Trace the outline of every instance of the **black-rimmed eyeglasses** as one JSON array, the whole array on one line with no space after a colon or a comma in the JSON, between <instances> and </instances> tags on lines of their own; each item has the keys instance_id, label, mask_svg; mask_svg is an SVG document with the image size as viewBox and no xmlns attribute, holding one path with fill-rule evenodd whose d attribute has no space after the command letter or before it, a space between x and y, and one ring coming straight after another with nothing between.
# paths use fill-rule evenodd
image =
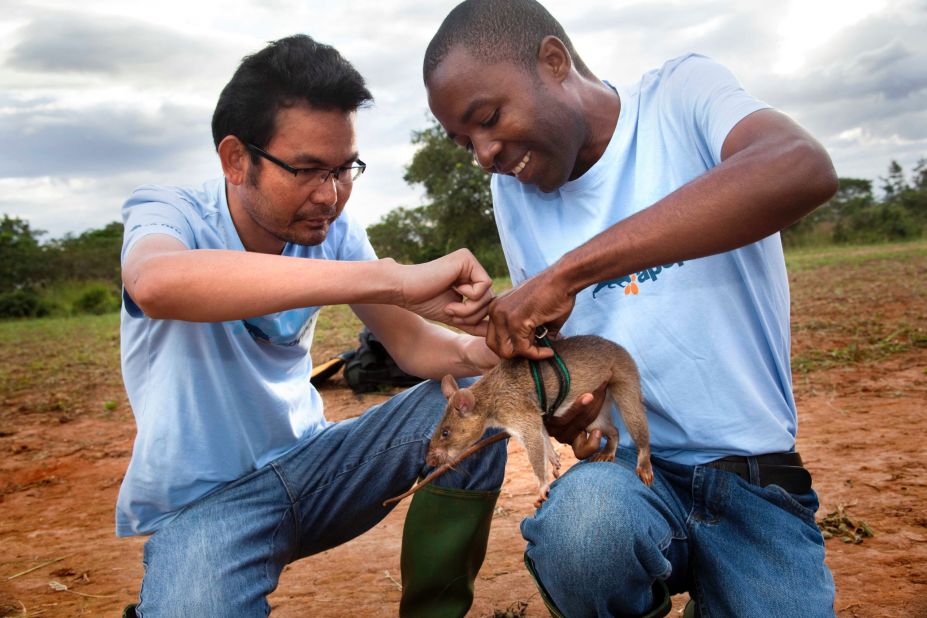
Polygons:
<instances>
[{"instance_id":1,"label":"black-rimmed eyeglasses","mask_svg":"<svg viewBox=\"0 0 927 618\"><path fill-rule=\"evenodd\" d=\"M334 168L300 168L294 167L277 158L254 144L246 143L248 149L292 174L299 180L309 185L321 185L328 181L329 177L333 177L336 183L344 185L351 183L361 175L366 169L366 164L359 159L355 161L353 165Z\"/></svg>"}]
</instances>

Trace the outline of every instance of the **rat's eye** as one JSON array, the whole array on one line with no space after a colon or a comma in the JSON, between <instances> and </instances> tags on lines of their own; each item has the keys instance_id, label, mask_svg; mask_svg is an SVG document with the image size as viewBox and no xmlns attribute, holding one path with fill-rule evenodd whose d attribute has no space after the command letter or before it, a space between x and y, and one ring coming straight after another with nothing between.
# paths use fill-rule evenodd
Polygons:
<instances>
[{"instance_id":1,"label":"rat's eye","mask_svg":"<svg viewBox=\"0 0 927 618\"><path fill-rule=\"evenodd\" d=\"M449 435L449 430L445 428L441 432L441 437L443 438L447 438Z\"/></svg>"}]
</instances>

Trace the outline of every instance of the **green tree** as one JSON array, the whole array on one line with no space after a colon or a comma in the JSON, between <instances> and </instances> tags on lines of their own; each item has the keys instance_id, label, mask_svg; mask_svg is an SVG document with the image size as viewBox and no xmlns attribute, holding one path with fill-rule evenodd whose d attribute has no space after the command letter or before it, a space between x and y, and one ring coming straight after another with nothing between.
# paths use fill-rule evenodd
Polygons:
<instances>
[{"instance_id":1,"label":"green tree","mask_svg":"<svg viewBox=\"0 0 927 618\"><path fill-rule=\"evenodd\" d=\"M107 280L118 286L120 279L120 257L123 233L123 225L119 222L112 222L102 228L85 231L76 237L68 233L62 238L49 243L49 250L55 253L56 280Z\"/></svg>"},{"instance_id":2,"label":"green tree","mask_svg":"<svg viewBox=\"0 0 927 618\"><path fill-rule=\"evenodd\" d=\"M39 242L39 237L46 233L41 230L35 230L24 220L4 214L0 223L0 293L34 286L47 277L45 253Z\"/></svg>"},{"instance_id":3,"label":"green tree","mask_svg":"<svg viewBox=\"0 0 927 618\"><path fill-rule=\"evenodd\" d=\"M914 168L913 187L915 189L923 192L927 192L927 158L920 158L918 162Z\"/></svg>"},{"instance_id":4,"label":"green tree","mask_svg":"<svg viewBox=\"0 0 927 618\"><path fill-rule=\"evenodd\" d=\"M782 234L783 243L787 246L813 245L832 242L834 230L846 219L872 205L874 200L871 180L845 177L839 178L838 191L829 201L784 230Z\"/></svg>"},{"instance_id":5,"label":"green tree","mask_svg":"<svg viewBox=\"0 0 927 618\"><path fill-rule=\"evenodd\" d=\"M880 178L883 183L882 188L887 196L892 196L902 194L909 186L905 179L903 169L897 161L892 160L889 165L888 176Z\"/></svg>"},{"instance_id":6,"label":"green tree","mask_svg":"<svg viewBox=\"0 0 927 618\"><path fill-rule=\"evenodd\" d=\"M840 178L838 193L827 203L783 232L783 240L786 245L816 244L827 242L846 243L850 242L865 243L912 239L920 237L927 224L927 160L921 159L915 167L909 183L901 164L894 160L889 163L887 176L880 177L882 193L881 200L873 195L873 181L856 178Z\"/></svg>"},{"instance_id":7,"label":"green tree","mask_svg":"<svg viewBox=\"0 0 927 618\"><path fill-rule=\"evenodd\" d=\"M915 166L913 171L912 184L904 198L902 204L913 216L921 222L922 226L927 226L927 159L921 158Z\"/></svg>"},{"instance_id":8,"label":"green tree","mask_svg":"<svg viewBox=\"0 0 927 618\"><path fill-rule=\"evenodd\" d=\"M901 182L897 183L892 193L886 195L886 202L899 207L905 211L922 226L927 225L927 160L921 158L913 169L911 184L904 182L903 172L901 172Z\"/></svg>"},{"instance_id":9,"label":"green tree","mask_svg":"<svg viewBox=\"0 0 927 618\"><path fill-rule=\"evenodd\" d=\"M436 239L434 226L429 217L425 207L420 207L412 209L399 207L389 212L377 223L369 227L367 231L371 242L379 254L390 257L402 263L421 263L441 256L440 241Z\"/></svg>"},{"instance_id":10,"label":"green tree","mask_svg":"<svg viewBox=\"0 0 927 618\"><path fill-rule=\"evenodd\" d=\"M839 222L834 231L834 241L839 242L872 243L876 242L909 240L919 238L922 234L923 226L907 209L892 202L877 204L864 209Z\"/></svg>"},{"instance_id":11,"label":"green tree","mask_svg":"<svg viewBox=\"0 0 927 618\"><path fill-rule=\"evenodd\" d=\"M903 168L898 162L893 160L889 166L887 177L881 177L884 198L880 201L875 201L870 196L840 213L834 228L834 240L838 242L876 242L898 240L906 240L920 237L927 222L927 192L920 185L923 172L923 160L915 167L912 185L907 182Z\"/></svg>"},{"instance_id":12,"label":"green tree","mask_svg":"<svg viewBox=\"0 0 927 618\"><path fill-rule=\"evenodd\" d=\"M430 126L413 134L412 143L419 147L407 168L404 178L408 184L420 184L424 187L427 203L418 208L393 210L368 230L372 243L379 253L403 261L421 261L434 258L460 248L469 248L492 275L500 275L507 272L495 225L488 176L473 163L472 156L449 140L439 124L432 120Z\"/></svg>"}]
</instances>

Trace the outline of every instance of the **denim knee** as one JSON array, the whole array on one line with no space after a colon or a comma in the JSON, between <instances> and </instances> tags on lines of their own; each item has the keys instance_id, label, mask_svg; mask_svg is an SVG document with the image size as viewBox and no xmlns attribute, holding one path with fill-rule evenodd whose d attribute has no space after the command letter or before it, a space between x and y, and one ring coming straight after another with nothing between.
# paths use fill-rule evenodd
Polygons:
<instances>
[{"instance_id":1,"label":"denim knee","mask_svg":"<svg viewBox=\"0 0 927 618\"><path fill-rule=\"evenodd\" d=\"M258 617L267 615L271 609L265 597L275 589L282 567L289 561L297 536L292 510L284 488L271 468L264 468L193 503L153 534L145 543L143 561L145 568L137 614L145 618L167 616L201 616L205 618L225 616Z\"/></svg>"},{"instance_id":2,"label":"denim knee","mask_svg":"<svg viewBox=\"0 0 927 618\"><path fill-rule=\"evenodd\" d=\"M674 536L656 493L639 480L632 469L613 463L583 463L575 466L553 484L549 499L534 516L522 521L522 534L528 542L527 553L548 593L566 615L583 615L593 613L645 613L652 603L651 587L655 578L666 579L672 571L672 564L665 554Z\"/></svg>"},{"instance_id":3,"label":"denim knee","mask_svg":"<svg viewBox=\"0 0 927 618\"><path fill-rule=\"evenodd\" d=\"M145 572L139 596L140 603L136 611L142 618L163 617L200 616L206 618L229 616L256 617L269 615L271 609L265 597L275 586L275 582L265 581L266 568L259 568L259 577L251 577L249 582L237 581L236 573L230 573L237 565L237 560L221 555L214 555L205 542L184 552L176 551L176 547L162 548L157 545L157 534L145 543L143 561Z\"/></svg>"}]
</instances>

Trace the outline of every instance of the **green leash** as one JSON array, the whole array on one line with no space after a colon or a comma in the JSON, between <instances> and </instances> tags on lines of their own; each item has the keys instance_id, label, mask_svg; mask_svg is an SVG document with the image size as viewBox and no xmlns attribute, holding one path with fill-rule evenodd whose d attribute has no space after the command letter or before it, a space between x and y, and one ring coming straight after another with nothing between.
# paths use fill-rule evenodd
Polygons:
<instances>
[{"instance_id":1,"label":"green leash","mask_svg":"<svg viewBox=\"0 0 927 618\"><path fill-rule=\"evenodd\" d=\"M538 361L529 359L529 365L534 381L540 408L544 417L550 416L563 402L570 390L570 374L560 356L554 351L553 357L546 360L554 370L558 378L559 388L557 397L553 404L548 407L545 387ZM553 350L552 346L547 336L547 329L539 326L536 330L535 336L540 344Z\"/></svg>"}]
</instances>

